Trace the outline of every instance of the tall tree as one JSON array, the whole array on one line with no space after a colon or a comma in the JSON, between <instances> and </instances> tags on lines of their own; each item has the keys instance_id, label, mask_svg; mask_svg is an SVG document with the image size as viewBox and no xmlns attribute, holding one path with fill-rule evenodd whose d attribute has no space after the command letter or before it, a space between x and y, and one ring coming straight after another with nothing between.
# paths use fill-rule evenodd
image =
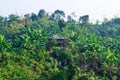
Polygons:
<instances>
[{"instance_id":1,"label":"tall tree","mask_svg":"<svg viewBox=\"0 0 120 80\"><path fill-rule=\"evenodd\" d=\"M32 21L34 21L38 19L38 16L34 13L32 13L31 16Z\"/></svg>"},{"instance_id":2,"label":"tall tree","mask_svg":"<svg viewBox=\"0 0 120 80\"><path fill-rule=\"evenodd\" d=\"M66 25L66 24L64 20L62 19L58 21L58 24L61 31L62 31L62 28L67 26Z\"/></svg>"},{"instance_id":3,"label":"tall tree","mask_svg":"<svg viewBox=\"0 0 120 80\"><path fill-rule=\"evenodd\" d=\"M68 14L67 19L68 24L70 22L74 22L75 21L70 14L69 16Z\"/></svg>"},{"instance_id":4,"label":"tall tree","mask_svg":"<svg viewBox=\"0 0 120 80\"><path fill-rule=\"evenodd\" d=\"M0 26L2 26L4 22L4 17L0 16Z\"/></svg>"},{"instance_id":5,"label":"tall tree","mask_svg":"<svg viewBox=\"0 0 120 80\"><path fill-rule=\"evenodd\" d=\"M8 18L8 20L9 22L14 21L18 21L19 20L19 16L14 14L10 14Z\"/></svg>"},{"instance_id":6,"label":"tall tree","mask_svg":"<svg viewBox=\"0 0 120 80\"><path fill-rule=\"evenodd\" d=\"M0 16L0 22L3 22L4 18L5 17Z\"/></svg>"},{"instance_id":7,"label":"tall tree","mask_svg":"<svg viewBox=\"0 0 120 80\"><path fill-rule=\"evenodd\" d=\"M46 14L45 10L41 9L40 11L39 9L38 16L40 18L41 18L45 16L46 16Z\"/></svg>"},{"instance_id":8,"label":"tall tree","mask_svg":"<svg viewBox=\"0 0 120 80\"><path fill-rule=\"evenodd\" d=\"M65 15L64 11L60 10L55 10L57 11L53 11L55 12L51 15L50 19L57 20L64 19Z\"/></svg>"},{"instance_id":9,"label":"tall tree","mask_svg":"<svg viewBox=\"0 0 120 80\"><path fill-rule=\"evenodd\" d=\"M24 15L24 19L23 22L25 26L25 27L29 26L30 22L31 22L31 18L30 13L29 15L28 13Z\"/></svg>"},{"instance_id":10,"label":"tall tree","mask_svg":"<svg viewBox=\"0 0 120 80\"><path fill-rule=\"evenodd\" d=\"M81 16L79 19L79 22L82 27L85 26L87 26L89 21L89 15L83 15L85 16Z\"/></svg>"}]
</instances>

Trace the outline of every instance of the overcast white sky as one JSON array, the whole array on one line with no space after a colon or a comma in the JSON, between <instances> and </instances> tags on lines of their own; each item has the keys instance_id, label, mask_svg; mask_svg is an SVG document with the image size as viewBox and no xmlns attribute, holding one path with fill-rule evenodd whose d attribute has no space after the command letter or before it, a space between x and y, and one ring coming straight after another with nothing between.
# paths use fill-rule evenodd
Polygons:
<instances>
[{"instance_id":1,"label":"overcast white sky","mask_svg":"<svg viewBox=\"0 0 120 80\"><path fill-rule=\"evenodd\" d=\"M0 15L5 16L6 16L13 13L20 15L24 15L24 14L33 12L37 14L40 9L44 9L48 12L53 12L57 9L59 9L65 11L66 14L72 14L70 13L75 12L77 16L79 16L86 15L86 14L90 15L90 19L92 20L96 20L96 19L100 20L106 17L106 18L110 18L115 16L119 16L120 12L120 0L1 0L0 3Z\"/></svg>"}]
</instances>

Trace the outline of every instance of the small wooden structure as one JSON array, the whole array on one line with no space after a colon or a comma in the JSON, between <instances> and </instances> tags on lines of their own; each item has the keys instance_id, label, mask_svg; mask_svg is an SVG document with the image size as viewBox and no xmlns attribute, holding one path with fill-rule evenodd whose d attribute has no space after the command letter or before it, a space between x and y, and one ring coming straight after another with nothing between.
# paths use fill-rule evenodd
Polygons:
<instances>
[{"instance_id":1,"label":"small wooden structure","mask_svg":"<svg viewBox=\"0 0 120 80\"><path fill-rule=\"evenodd\" d=\"M66 47L66 39L63 37L56 34L53 34L48 36L48 41L49 39L47 46L47 50L49 50L53 47L57 47L62 48Z\"/></svg>"}]
</instances>

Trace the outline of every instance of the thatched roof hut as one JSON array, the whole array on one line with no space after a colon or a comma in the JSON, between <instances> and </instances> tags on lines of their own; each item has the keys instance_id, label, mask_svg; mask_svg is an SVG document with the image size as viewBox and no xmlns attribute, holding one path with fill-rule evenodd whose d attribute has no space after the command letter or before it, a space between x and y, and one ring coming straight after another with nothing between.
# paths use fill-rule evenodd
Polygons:
<instances>
[{"instance_id":1,"label":"thatched roof hut","mask_svg":"<svg viewBox=\"0 0 120 80\"><path fill-rule=\"evenodd\" d=\"M53 47L54 46L55 47L64 48L66 45L66 39L63 37L57 34L51 34L53 35L49 35L48 38L49 42L47 46L47 49L49 49ZM56 42L56 44L55 45L50 41L55 40Z\"/></svg>"}]
</instances>

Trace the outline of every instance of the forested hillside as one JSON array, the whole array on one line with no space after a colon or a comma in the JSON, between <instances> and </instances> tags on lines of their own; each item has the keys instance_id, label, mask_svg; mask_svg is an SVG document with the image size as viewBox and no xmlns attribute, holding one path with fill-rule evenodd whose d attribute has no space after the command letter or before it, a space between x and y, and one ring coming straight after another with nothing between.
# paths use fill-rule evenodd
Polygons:
<instances>
[{"instance_id":1,"label":"forested hillside","mask_svg":"<svg viewBox=\"0 0 120 80\"><path fill-rule=\"evenodd\" d=\"M25 16L20 16L15 14L11 14L7 17L0 16L0 80L120 80L120 18L105 19L101 24L98 20L96 23L91 23L89 20L89 15L84 15L80 16L78 20L74 20L74 15L65 15L65 13L61 10L57 10L50 14L44 10L40 10L37 14L35 13L31 13L23 15ZM56 34L65 38L66 42L66 46L62 47L63 48L56 46L57 42L57 40L56 39L50 40L48 39L49 35L53 35L51 34ZM48 44L52 44L52 46L49 51L48 48L47 50ZM67 17L67 20L65 20L65 16Z\"/></svg>"}]
</instances>

